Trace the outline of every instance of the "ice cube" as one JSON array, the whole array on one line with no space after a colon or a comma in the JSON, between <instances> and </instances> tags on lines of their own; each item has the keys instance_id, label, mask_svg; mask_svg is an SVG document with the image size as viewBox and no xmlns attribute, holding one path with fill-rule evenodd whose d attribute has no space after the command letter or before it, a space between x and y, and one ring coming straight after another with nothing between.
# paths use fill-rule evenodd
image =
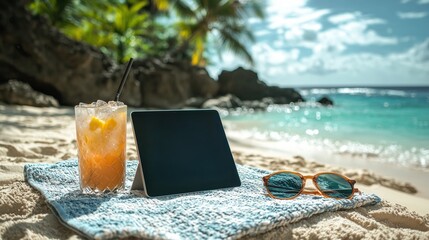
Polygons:
<instances>
[{"instance_id":1,"label":"ice cube","mask_svg":"<svg viewBox=\"0 0 429 240\"><path fill-rule=\"evenodd\" d=\"M81 102L79 103L79 107L86 108L95 107L95 102L89 104Z\"/></svg>"},{"instance_id":2,"label":"ice cube","mask_svg":"<svg viewBox=\"0 0 429 240\"><path fill-rule=\"evenodd\" d=\"M118 101L109 101L108 104L110 107L114 107L115 108L120 107L126 105L122 102Z\"/></svg>"},{"instance_id":3,"label":"ice cube","mask_svg":"<svg viewBox=\"0 0 429 240\"><path fill-rule=\"evenodd\" d=\"M118 106L118 102L114 101L109 101L108 104L110 107L114 107Z\"/></svg>"},{"instance_id":4,"label":"ice cube","mask_svg":"<svg viewBox=\"0 0 429 240\"><path fill-rule=\"evenodd\" d=\"M97 100L96 105L95 103L96 107L102 107L108 104L104 101L102 100Z\"/></svg>"}]
</instances>

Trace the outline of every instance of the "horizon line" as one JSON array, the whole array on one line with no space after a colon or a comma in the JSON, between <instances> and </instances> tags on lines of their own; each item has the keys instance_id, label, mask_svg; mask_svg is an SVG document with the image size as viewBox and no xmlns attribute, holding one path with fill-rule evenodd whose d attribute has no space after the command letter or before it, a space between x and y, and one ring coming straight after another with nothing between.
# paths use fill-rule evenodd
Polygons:
<instances>
[{"instance_id":1,"label":"horizon line","mask_svg":"<svg viewBox=\"0 0 429 240\"><path fill-rule=\"evenodd\" d=\"M429 85L303 85L299 86L295 85L281 85L281 87L298 88L429 88Z\"/></svg>"}]
</instances>

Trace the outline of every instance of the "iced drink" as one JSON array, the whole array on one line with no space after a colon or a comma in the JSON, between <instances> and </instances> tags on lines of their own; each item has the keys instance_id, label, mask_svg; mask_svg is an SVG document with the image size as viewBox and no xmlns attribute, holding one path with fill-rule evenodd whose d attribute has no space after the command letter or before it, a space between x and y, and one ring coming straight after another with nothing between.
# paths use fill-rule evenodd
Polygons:
<instances>
[{"instance_id":1,"label":"iced drink","mask_svg":"<svg viewBox=\"0 0 429 240\"><path fill-rule=\"evenodd\" d=\"M124 188L125 180L125 168L126 164L125 160L126 148L126 128L127 106L120 102L115 102L111 101L108 103L99 100L97 103L87 104L81 104L75 107L76 130L77 136L80 186L83 193L92 193L115 192Z\"/></svg>"}]
</instances>

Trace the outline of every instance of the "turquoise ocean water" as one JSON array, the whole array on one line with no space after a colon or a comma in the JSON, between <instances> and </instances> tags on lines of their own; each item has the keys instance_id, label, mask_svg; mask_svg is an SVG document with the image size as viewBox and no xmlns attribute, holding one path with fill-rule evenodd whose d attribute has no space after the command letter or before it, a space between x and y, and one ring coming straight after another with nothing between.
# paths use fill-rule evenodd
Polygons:
<instances>
[{"instance_id":1,"label":"turquoise ocean water","mask_svg":"<svg viewBox=\"0 0 429 240\"><path fill-rule=\"evenodd\" d=\"M228 123L229 130L240 134L246 139L277 141L286 144L291 142L305 146L322 148L329 152L367 158L405 166L429 169L429 87L399 88L328 88L298 89L308 102L302 104L280 105L272 105L264 112L257 112L245 110L238 110L223 114L223 120ZM320 96L329 96L334 102L334 107L323 107L314 103Z\"/></svg>"}]
</instances>

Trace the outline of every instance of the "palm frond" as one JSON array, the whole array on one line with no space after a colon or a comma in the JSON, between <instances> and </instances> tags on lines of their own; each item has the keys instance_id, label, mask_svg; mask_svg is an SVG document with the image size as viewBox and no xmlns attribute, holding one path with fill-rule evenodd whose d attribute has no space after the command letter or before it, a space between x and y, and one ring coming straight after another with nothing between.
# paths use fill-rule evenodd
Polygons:
<instances>
[{"instance_id":1,"label":"palm frond","mask_svg":"<svg viewBox=\"0 0 429 240\"><path fill-rule=\"evenodd\" d=\"M239 19L239 11L237 11L236 5L233 1L227 0L229 1L213 1L218 3L217 4L216 6L211 6L210 12L211 10L211 15L216 16L216 18L221 19Z\"/></svg>"},{"instance_id":2,"label":"palm frond","mask_svg":"<svg viewBox=\"0 0 429 240\"><path fill-rule=\"evenodd\" d=\"M154 0L155 5L158 10L163 11L167 11L170 6L170 0Z\"/></svg>"},{"instance_id":3,"label":"palm frond","mask_svg":"<svg viewBox=\"0 0 429 240\"><path fill-rule=\"evenodd\" d=\"M148 5L149 4L145 1L141 1L141 2L136 3L132 5L131 4L130 12L135 13L137 13L138 14L140 10L144 7Z\"/></svg>"},{"instance_id":4,"label":"palm frond","mask_svg":"<svg viewBox=\"0 0 429 240\"><path fill-rule=\"evenodd\" d=\"M246 3L246 8L250 9L250 13L255 15L259 18L261 18L261 19L265 17L265 13L263 9L263 7L261 3L263 1L253 0L248 0Z\"/></svg>"},{"instance_id":5,"label":"palm frond","mask_svg":"<svg viewBox=\"0 0 429 240\"><path fill-rule=\"evenodd\" d=\"M179 16L186 18L194 18L196 17L196 13L193 10L189 5L185 3L186 2L182 0L178 0L176 1L175 1L173 6Z\"/></svg>"},{"instance_id":6,"label":"palm frond","mask_svg":"<svg viewBox=\"0 0 429 240\"><path fill-rule=\"evenodd\" d=\"M176 25L177 30L178 28L178 33L180 40L188 39L191 35L191 28L189 24L185 22L177 22Z\"/></svg>"},{"instance_id":7,"label":"palm frond","mask_svg":"<svg viewBox=\"0 0 429 240\"><path fill-rule=\"evenodd\" d=\"M253 65L254 63L253 57L251 55L245 46L240 42L235 34L225 29L218 29L223 46L224 45L231 50L231 51L239 56L244 58L249 64Z\"/></svg>"},{"instance_id":8,"label":"palm frond","mask_svg":"<svg viewBox=\"0 0 429 240\"><path fill-rule=\"evenodd\" d=\"M235 21L233 22L224 22L220 25L219 26L215 26L216 29L218 29L222 28L231 33L234 33L234 35L240 35L240 39L251 42L253 43L255 40L255 38L252 32L245 24L239 23Z\"/></svg>"},{"instance_id":9,"label":"palm frond","mask_svg":"<svg viewBox=\"0 0 429 240\"><path fill-rule=\"evenodd\" d=\"M203 59L203 55L205 48L205 40L202 36L198 36L200 37L195 38L195 48L192 57L192 65L199 65L202 63Z\"/></svg>"}]
</instances>

